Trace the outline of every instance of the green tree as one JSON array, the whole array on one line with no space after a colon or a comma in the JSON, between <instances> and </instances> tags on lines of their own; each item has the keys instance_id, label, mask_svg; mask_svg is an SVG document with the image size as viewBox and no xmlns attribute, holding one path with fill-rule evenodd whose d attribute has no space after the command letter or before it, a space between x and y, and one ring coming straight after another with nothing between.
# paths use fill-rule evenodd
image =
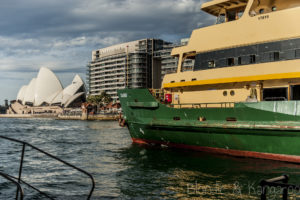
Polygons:
<instances>
[{"instance_id":1,"label":"green tree","mask_svg":"<svg viewBox=\"0 0 300 200\"><path fill-rule=\"evenodd\" d=\"M105 92L103 92L99 95L93 95L93 96L91 95L87 97L87 102L90 103L100 105L107 104L111 102L112 100L111 96Z\"/></svg>"},{"instance_id":2,"label":"green tree","mask_svg":"<svg viewBox=\"0 0 300 200\"><path fill-rule=\"evenodd\" d=\"M100 95L96 95L94 96L90 95L89 97L88 95L87 102L89 103L96 104L100 104L102 101L102 97Z\"/></svg>"},{"instance_id":3,"label":"green tree","mask_svg":"<svg viewBox=\"0 0 300 200\"><path fill-rule=\"evenodd\" d=\"M104 91L105 92L102 92L100 96L101 98L101 102L105 104L107 104L111 102L112 100L111 96Z\"/></svg>"}]
</instances>

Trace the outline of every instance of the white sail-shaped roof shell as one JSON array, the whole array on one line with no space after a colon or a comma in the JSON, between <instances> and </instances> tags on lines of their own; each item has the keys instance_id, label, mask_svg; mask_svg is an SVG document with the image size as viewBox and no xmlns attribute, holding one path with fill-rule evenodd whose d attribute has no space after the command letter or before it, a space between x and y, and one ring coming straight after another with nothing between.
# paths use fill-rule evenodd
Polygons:
<instances>
[{"instance_id":1,"label":"white sail-shaped roof shell","mask_svg":"<svg viewBox=\"0 0 300 200\"><path fill-rule=\"evenodd\" d=\"M29 104L34 106L53 105L58 105L67 107L79 98L84 101L86 89L83 81L78 74L75 76L71 84L64 89L63 88L59 80L56 76L52 71L48 69L43 67L39 72L37 78L32 79L30 83L26 86L27 85L23 86L19 91L17 96L17 100L22 101L22 105Z\"/></svg>"},{"instance_id":2,"label":"white sail-shaped roof shell","mask_svg":"<svg viewBox=\"0 0 300 200\"><path fill-rule=\"evenodd\" d=\"M69 105L75 101L77 99L82 96L85 96L85 92L82 92L78 93L73 96L71 96L71 97L64 105L65 107L69 107Z\"/></svg>"},{"instance_id":3,"label":"white sail-shaped roof shell","mask_svg":"<svg viewBox=\"0 0 300 200\"><path fill-rule=\"evenodd\" d=\"M79 75L76 75L73 80L71 84L64 89L62 95L62 102L61 100L62 105L65 105L69 100L71 98L75 95L82 86L84 86L84 82L82 80Z\"/></svg>"},{"instance_id":4,"label":"white sail-shaped roof shell","mask_svg":"<svg viewBox=\"0 0 300 200\"><path fill-rule=\"evenodd\" d=\"M17 98L17 100L21 101L22 102L23 102L26 92L28 86L27 85L23 85L25 86L22 86L18 93Z\"/></svg>"},{"instance_id":5,"label":"white sail-shaped roof shell","mask_svg":"<svg viewBox=\"0 0 300 200\"><path fill-rule=\"evenodd\" d=\"M35 99L34 106L39 106L45 102L46 102L49 97L50 96L63 90L63 88L59 80L54 73L50 70L46 68L42 67L39 72L37 78L35 92Z\"/></svg>"},{"instance_id":6,"label":"white sail-shaped roof shell","mask_svg":"<svg viewBox=\"0 0 300 200\"><path fill-rule=\"evenodd\" d=\"M30 82L27 88L26 92L24 96L23 104L30 103L30 104L34 104L35 96L36 80L36 78L33 78Z\"/></svg>"},{"instance_id":7,"label":"white sail-shaped roof shell","mask_svg":"<svg viewBox=\"0 0 300 200\"><path fill-rule=\"evenodd\" d=\"M60 95L61 91L57 91L57 92L48 97L45 102L49 104L51 104L55 99L58 95L59 93Z\"/></svg>"},{"instance_id":8,"label":"white sail-shaped roof shell","mask_svg":"<svg viewBox=\"0 0 300 200\"><path fill-rule=\"evenodd\" d=\"M60 91L56 97L55 96L54 100L51 101L51 104L61 104L63 97L63 91L64 90Z\"/></svg>"}]
</instances>

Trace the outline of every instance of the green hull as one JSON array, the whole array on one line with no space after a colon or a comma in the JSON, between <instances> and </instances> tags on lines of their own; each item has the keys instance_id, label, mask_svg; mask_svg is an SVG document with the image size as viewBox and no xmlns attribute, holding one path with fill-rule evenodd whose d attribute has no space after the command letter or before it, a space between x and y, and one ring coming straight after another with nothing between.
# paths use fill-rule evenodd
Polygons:
<instances>
[{"instance_id":1,"label":"green hull","mask_svg":"<svg viewBox=\"0 0 300 200\"><path fill-rule=\"evenodd\" d=\"M141 143L155 143L175 147L220 153L236 156L254 157L300 163L300 102L296 101L272 102L244 103L236 103L233 108L183 108L179 109L169 107L156 101L147 89L126 89L118 91L124 115L130 131L131 136L134 142ZM205 121L199 121L200 117L205 118Z\"/></svg>"}]
</instances>

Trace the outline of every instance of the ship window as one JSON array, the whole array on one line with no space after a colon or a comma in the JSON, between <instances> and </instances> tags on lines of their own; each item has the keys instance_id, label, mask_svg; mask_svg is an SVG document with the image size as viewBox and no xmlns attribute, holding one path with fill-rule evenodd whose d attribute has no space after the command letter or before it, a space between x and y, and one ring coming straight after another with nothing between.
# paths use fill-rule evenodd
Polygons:
<instances>
[{"instance_id":1,"label":"ship window","mask_svg":"<svg viewBox=\"0 0 300 200\"><path fill-rule=\"evenodd\" d=\"M236 11L228 11L227 14L227 18L228 20L227 19L228 22L236 20Z\"/></svg>"},{"instance_id":2,"label":"ship window","mask_svg":"<svg viewBox=\"0 0 300 200\"><path fill-rule=\"evenodd\" d=\"M277 9L276 5L275 7L274 5L272 8L272 11L276 11Z\"/></svg>"},{"instance_id":3,"label":"ship window","mask_svg":"<svg viewBox=\"0 0 300 200\"><path fill-rule=\"evenodd\" d=\"M286 88L266 88L268 89L263 89L263 100L266 101L282 101L287 100L288 89Z\"/></svg>"},{"instance_id":4,"label":"ship window","mask_svg":"<svg viewBox=\"0 0 300 200\"><path fill-rule=\"evenodd\" d=\"M234 60L235 62L234 58L228 58L227 61L227 65L229 66L233 66L235 64Z\"/></svg>"},{"instance_id":5,"label":"ship window","mask_svg":"<svg viewBox=\"0 0 300 200\"><path fill-rule=\"evenodd\" d=\"M209 68L213 68L217 65L215 65L215 61L208 61L208 66Z\"/></svg>"},{"instance_id":6,"label":"ship window","mask_svg":"<svg viewBox=\"0 0 300 200\"><path fill-rule=\"evenodd\" d=\"M240 57L238 57L238 65L242 65L242 58Z\"/></svg>"},{"instance_id":7,"label":"ship window","mask_svg":"<svg viewBox=\"0 0 300 200\"><path fill-rule=\"evenodd\" d=\"M234 96L235 94L234 90L231 90L230 93L231 96Z\"/></svg>"},{"instance_id":8,"label":"ship window","mask_svg":"<svg viewBox=\"0 0 300 200\"><path fill-rule=\"evenodd\" d=\"M279 52L274 52L274 61L279 61Z\"/></svg>"},{"instance_id":9,"label":"ship window","mask_svg":"<svg viewBox=\"0 0 300 200\"><path fill-rule=\"evenodd\" d=\"M217 21L216 24L218 24L225 23L226 19L226 15L225 14L221 14L217 17Z\"/></svg>"},{"instance_id":10,"label":"ship window","mask_svg":"<svg viewBox=\"0 0 300 200\"><path fill-rule=\"evenodd\" d=\"M300 58L300 49L297 49L295 52L295 54L296 58Z\"/></svg>"},{"instance_id":11,"label":"ship window","mask_svg":"<svg viewBox=\"0 0 300 200\"><path fill-rule=\"evenodd\" d=\"M261 14L263 14L265 10L264 9L260 9L259 12Z\"/></svg>"},{"instance_id":12,"label":"ship window","mask_svg":"<svg viewBox=\"0 0 300 200\"><path fill-rule=\"evenodd\" d=\"M256 62L256 56L254 55L250 55L250 61L249 59L250 63L251 64L252 64Z\"/></svg>"},{"instance_id":13,"label":"ship window","mask_svg":"<svg viewBox=\"0 0 300 200\"><path fill-rule=\"evenodd\" d=\"M223 96L227 96L227 91L223 91Z\"/></svg>"},{"instance_id":14,"label":"ship window","mask_svg":"<svg viewBox=\"0 0 300 200\"><path fill-rule=\"evenodd\" d=\"M300 85L292 85L291 88L291 100L300 100Z\"/></svg>"},{"instance_id":15,"label":"ship window","mask_svg":"<svg viewBox=\"0 0 300 200\"><path fill-rule=\"evenodd\" d=\"M244 12L243 9L242 11L238 11L237 14L237 18L239 19L243 16Z\"/></svg>"}]
</instances>

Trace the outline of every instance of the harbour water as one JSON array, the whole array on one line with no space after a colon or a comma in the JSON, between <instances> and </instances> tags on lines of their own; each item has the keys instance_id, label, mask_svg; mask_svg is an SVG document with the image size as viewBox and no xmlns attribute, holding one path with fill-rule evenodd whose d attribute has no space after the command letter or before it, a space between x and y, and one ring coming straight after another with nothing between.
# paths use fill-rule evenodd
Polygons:
<instances>
[{"instance_id":1,"label":"harbour water","mask_svg":"<svg viewBox=\"0 0 300 200\"><path fill-rule=\"evenodd\" d=\"M291 176L290 182L300 184L300 165L254 159L236 158L205 153L171 149L165 147L133 145L127 129L119 127L117 122L62 121L50 119L0 119L0 135L6 136L26 141L68 162L89 172L94 176L96 184L92 199L220 199L258 199L260 194L259 181L262 179L275 177L286 173ZM84 199L88 193L91 181L86 177L67 167L29 148L26 148L23 175L23 179L36 187L58 199ZM1 139L0 144L0 170L14 176L18 175L18 166L22 148L18 145ZM0 199L13 199L15 195L15 187L0 177ZM46 199L41 195L25 187L25 199ZM270 199L275 199L279 197L274 190ZM293 191L295 197L298 191Z\"/></svg>"}]
</instances>

